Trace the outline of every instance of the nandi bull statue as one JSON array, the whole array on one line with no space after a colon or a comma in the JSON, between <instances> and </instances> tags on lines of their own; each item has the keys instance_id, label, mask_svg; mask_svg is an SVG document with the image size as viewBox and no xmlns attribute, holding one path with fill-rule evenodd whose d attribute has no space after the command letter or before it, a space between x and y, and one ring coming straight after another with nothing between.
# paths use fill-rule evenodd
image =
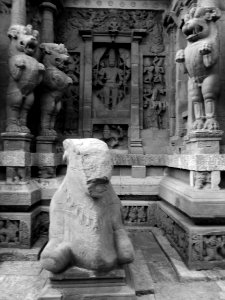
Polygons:
<instances>
[{"instance_id":1,"label":"nandi bull statue","mask_svg":"<svg viewBox=\"0 0 225 300\"><path fill-rule=\"evenodd\" d=\"M66 89L69 85L73 83L72 79L66 75L65 71L69 62L69 56L67 50L63 44L47 43L43 43L39 46L43 54L43 63L46 68L46 72L44 76L43 83L43 93L41 97L41 135L46 136L57 136L56 132L54 129L57 116L61 108L62 97Z\"/></svg>"},{"instance_id":2,"label":"nandi bull statue","mask_svg":"<svg viewBox=\"0 0 225 300\"><path fill-rule=\"evenodd\" d=\"M38 45L38 31L32 29L31 25L23 26L25 25L12 25L8 31L8 35L11 41L9 48L9 83L7 91L7 123L6 132L16 132L29 133L30 131L27 127L27 115L34 101L34 97L33 90L42 80L45 69L44 65L40 63L33 57Z\"/></svg>"},{"instance_id":3,"label":"nandi bull statue","mask_svg":"<svg viewBox=\"0 0 225 300\"><path fill-rule=\"evenodd\" d=\"M98 271L107 271L124 264L132 262L134 257L133 247L123 226L121 215L121 204L119 199L115 193L110 182L112 167L112 163L109 150L106 144L102 140L87 138L89 139L68 139L63 142L65 152L64 155L67 161L67 172L64 180L56 192L51 201L50 210L50 232L49 241L41 255L41 263L44 268L54 273L60 273L72 266L77 266L86 269Z\"/></svg>"},{"instance_id":4,"label":"nandi bull statue","mask_svg":"<svg viewBox=\"0 0 225 300\"><path fill-rule=\"evenodd\" d=\"M220 81L218 73L218 69L219 47L217 26L215 22L220 16L220 12L218 8L214 7L204 7L198 6L192 8L189 13L185 16L182 31L186 36L188 43L186 49L177 51L176 62L184 64L185 70L189 76L188 92L190 101L188 111L189 124L192 123L191 130L198 130L200 129L212 131L220 129L215 117L215 103L218 98L220 90Z\"/></svg>"}]
</instances>

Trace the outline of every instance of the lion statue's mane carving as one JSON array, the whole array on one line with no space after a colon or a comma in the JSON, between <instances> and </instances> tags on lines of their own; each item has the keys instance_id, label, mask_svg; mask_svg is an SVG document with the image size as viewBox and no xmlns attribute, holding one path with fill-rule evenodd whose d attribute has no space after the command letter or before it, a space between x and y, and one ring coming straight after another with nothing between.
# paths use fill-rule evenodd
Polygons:
<instances>
[{"instance_id":1,"label":"lion statue's mane carving","mask_svg":"<svg viewBox=\"0 0 225 300\"><path fill-rule=\"evenodd\" d=\"M22 25L12 25L7 32L10 39L9 54L9 83L7 91L7 123L6 132L16 132L29 133L30 131L27 127L27 115L34 101L33 89L41 82L45 70L44 65L40 63L33 57L38 45L38 31L32 29L31 25L24 26Z\"/></svg>"},{"instance_id":2,"label":"lion statue's mane carving","mask_svg":"<svg viewBox=\"0 0 225 300\"><path fill-rule=\"evenodd\" d=\"M44 90L41 99L41 135L48 136L57 136L56 131L54 130L56 118L61 108L62 97L66 89L69 85L73 83L72 79L66 75L65 71L69 62L69 56L67 50L63 44L47 43L43 43L39 46L43 54L43 63L46 67L46 71L44 76L43 83Z\"/></svg>"},{"instance_id":3,"label":"lion statue's mane carving","mask_svg":"<svg viewBox=\"0 0 225 300\"><path fill-rule=\"evenodd\" d=\"M219 125L215 118L215 103L219 95L220 89L220 81L218 73L219 44L218 37L218 30L215 21L219 19L220 15L219 9L214 7L199 7L193 7L184 19L184 23L182 30L186 36L188 43L186 49L177 51L176 62L184 64L185 69L189 76L188 90L189 96L189 112L188 117L191 130L197 130L201 129L208 130L219 130Z\"/></svg>"},{"instance_id":4,"label":"lion statue's mane carving","mask_svg":"<svg viewBox=\"0 0 225 300\"><path fill-rule=\"evenodd\" d=\"M64 141L65 157L68 163L67 172L64 180L56 192L51 201L50 210L50 235L48 243L41 255L41 263L44 268L54 273L60 273L72 266L76 266L87 269L99 271L110 270L120 265L132 262L134 256L133 251L133 247L123 226L121 215L121 204L119 198L115 193L110 182L112 167L112 163L109 150L107 146L104 142L97 139L68 139Z\"/></svg>"}]
</instances>

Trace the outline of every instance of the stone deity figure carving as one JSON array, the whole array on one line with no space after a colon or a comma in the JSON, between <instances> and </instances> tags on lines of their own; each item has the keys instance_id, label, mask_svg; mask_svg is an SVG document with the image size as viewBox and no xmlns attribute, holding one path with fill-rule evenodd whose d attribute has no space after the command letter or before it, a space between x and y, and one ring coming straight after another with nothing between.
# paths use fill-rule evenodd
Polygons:
<instances>
[{"instance_id":1,"label":"stone deity figure carving","mask_svg":"<svg viewBox=\"0 0 225 300\"><path fill-rule=\"evenodd\" d=\"M119 199L115 193L110 182L112 167L112 163L110 153L107 146L102 140L91 139L66 139L63 143L65 151L64 156L67 161L67 172L63 182L56 192L51 201L50 210L50 238L48 243L41 255L41 263L44 268L54 273L60 273L72 266L76 266L90 270L101 271L107 271L124 264L132 262L134 257L132 245L124 228L122 223L121 212L121 204Z\"/></svg>"},{"instance_id":2,"label":"stone deity figure carving","mask_svg":"<svg viewBox=\"0 0 225 300\"><path fill-rule=\"evenodd\" d=\"M39 63L33 56L38 45L38 31L32 29L31 25L24 26L22 25L12 25L8 31L8 35L11 41L9 48L9 84L7 92L7 123L6 132L16 132L29 133L30 131L27 127L27 115L34 101L33 89L41 82L45 70L44 65Z\"/></svg>"},{"instance_id":3,"label":"stone deity figure carving","mask_svg":"<svg viewBox=\"0 0 225 300\"><path fill-rule=\"evenodd\" d=\"M104 67L100 70L98 74L102 81L103 87L103 95L105 106L109 109L113 109L116 107L119 95L119 90L120 86L122 86L124 79L123 73L121 69L116 66L116 57L114 49L111 49L109 53L108 64L108 66Z\"/></svg>"},{"instance_id":4,"label":"stone deity figure carving","mask_svg":"<svg viewBox=\"0 0 225 300\"><path fill-rule=\"evenodd\" d=\"M188 43L186 49L177 51L176 62L184 64L185 69L189 76L188 92L189 94L189 122L192 123L192 130L197 130L201 129L208 130L216 130L220 128L215 118L215 103L219 95L220 87L220 82L218 72L219 45L218 42L218 31L215 22L220 16L218 8L206 7L193 7L185 17L182 29L183 33L186 35Z\"/></svg>"},{"instance_id":5,"label":"stone deity figure carving","mask_svg":"<svg viewBox=\"0 0 225 300\"><path fill-rule=\"evenodd\" d=\"M44 89L43 93L41 97L41 130L40 134L44 136L56 136L57 134L55 130L54 130L56 118L58 114L61 109L62 101L62 97L66 89L69 85L73 83L71 78L65 74L65 71L69 62L69 56L67 50L63 44L47 43L43 43L40 45L43 55L43 63L45 66L46 70L43 81Z\"/></svg>"}]
</instances>

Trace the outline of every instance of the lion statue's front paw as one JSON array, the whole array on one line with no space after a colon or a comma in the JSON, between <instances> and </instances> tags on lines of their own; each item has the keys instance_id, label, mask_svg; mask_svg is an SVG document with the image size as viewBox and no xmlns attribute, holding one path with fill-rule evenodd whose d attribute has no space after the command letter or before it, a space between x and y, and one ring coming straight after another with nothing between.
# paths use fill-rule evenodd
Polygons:
<instances>
[{"instance_id":1,"label":"lion statue's front paw","mask_svg":"<svg viewBox=\"0 0 225 300\"><path fill-rule=\"evenodd\" d=\"M28 127L24 125L20 127L21 131L21 132L26 133L30 133L30 131Z\"/></svg>"},{"instance_id":2,"label":"lion statue's front paw","mask_svg":"<svg viewBox=\"0 0 225 300\"><path fill-rule=\"evenodd\" d=\"M195 120L195 121L192 126L192 129L195 130L199 130L203 128L204 127L204 123L202 119L199 119Z\"/></svg>"},{"instance_id":3,"label":"lion statue's front paw","mask_svg":"<svg viewBox=\"0 0 225 300\"><path fill-rule=\"evenodd\" d=\"M214 130L219 130L219 125L217 121L213 118L209 118L211 119L207 119L204 126L204 130L211 130L209 131Z\"/></svg>"},{"instance_id":4,"label":"lion statue's front paw","mask_svg":"<svg viewBox=\"0 0 225 300\"><path fill-rule=\"evenodd\" d=\"M6 127L6 132L21 132L21 127L19 125L15 124L11 124Z\"/></svg>"}]
</instances>

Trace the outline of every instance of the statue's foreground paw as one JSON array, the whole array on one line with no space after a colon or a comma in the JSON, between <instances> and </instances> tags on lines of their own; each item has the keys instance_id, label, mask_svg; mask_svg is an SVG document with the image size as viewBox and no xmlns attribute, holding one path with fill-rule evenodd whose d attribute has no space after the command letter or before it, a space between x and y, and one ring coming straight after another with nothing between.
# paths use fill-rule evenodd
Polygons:
<instances>
[{"instance_id":1,"label":"statue's foreground paw","mask_svg":"<svg viewBox=\"0 0 225 300\"><path fill-rule=\"evenodd\" d=\"M209 118L211 119L207 119L205 123L204 128L206 130L217 130L219 129L219 125L217 121L213 118Z\"/></svg>"},{"instance_id":2,"label":"statue's foreground paw","mask_svg":"<svg viewBox=\"0 0 225 300\"><path fill-rule=\"evenodd\" d=\"M19 126L16 124L10 124L12 125L8 125L6 128L6 132L21 132L21 130L20 126Z\"/></svg>"},{"instance_id":3,"label":"statue's foreground paw","mask_svg":"<svg viewBox=\"0 0 225 300\"><path fill-rule=\"evenodd\" d=\"M42 267L47 270L53 273L60 273L64 271L69 267L72 262L72 255L71 250L68 245L62 243L56 247L51 247L47 245L45 249L43 251L41 255L41 259L40 259Z\"/></svg>"},{"instance_id":4,"label":"statue's foreground paw","mask_svg":"<svg viewBox=\"0 0 225 300\"><path fill-rule=\"evenodd\" d=\"M193 131L194 130L198 130L203 129L204 125L204 123L202 119L199 119L195 120L195 121L192 126Z\"/></svg>"},{"instance_id":5,"label":"statue's foreground paw","mask_svg":"<svg viewBox=\"0 0 225 300\"><path fill-rule=\"evenodd\" d=\"M26 133L30 133L30 131L28 127L23 125L24 126L19 127L21 128L21 132Z\"/></svg>"},{"instance_id":6,"label":"statue's foreground paw","mask_svg":"<svg viewBox=\"0 0 225 300\"><path fill-rule=\"evenodd\" d=\"M115 232L115 238L117 247L118 259L118 263L120 264L124 264L131 263L134 259L134 250L131 242L125 230L121 229Z\"/></svg>"}]
</instances>

